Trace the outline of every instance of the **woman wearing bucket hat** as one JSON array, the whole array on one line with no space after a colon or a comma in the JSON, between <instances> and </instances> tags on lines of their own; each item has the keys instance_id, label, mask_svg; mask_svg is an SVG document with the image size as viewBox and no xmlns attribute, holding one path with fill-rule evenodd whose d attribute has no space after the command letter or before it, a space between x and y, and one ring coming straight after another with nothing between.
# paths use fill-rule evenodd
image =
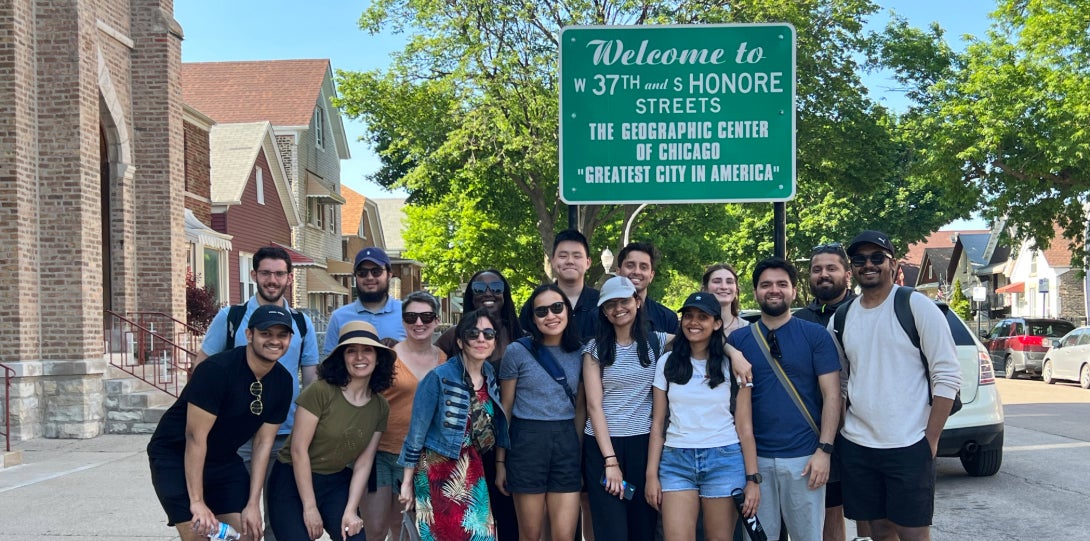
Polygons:
<instances>
[{"instance_id":1,"label":"woman wearing bucket hat","mask_svg":"<svg viewBox=\"0 0 1090 541\"><path fill-rule=\"evenodd\" d=\"M648 452L646 499L648 503L662 512L665 540L692 539L699 510L703 510L705 539L729 539L737 516L731 495L737 489L744 489L746 516L752 516L760 500L759 476L746 474L758 470L752 424L750 387L731 385L730 365L723 338L723 319L719 301L708 292L690 294L681 309L681 333L675 341L673 350L659 359L654 380L652 424ZM731 408L732 394L737 406Z\"/></svg>"},{"instance_id":2,"label":"woman wearing bucket hat","mask_svg":"<svg viewBox=\"0 0 1090 541\"><path fill-rule=\"evenodd\" d=\"M369 323L354 320L341 327L337 346L318 368L319 379L300 393L295 424L291 435L280 453L270 476L268 501L273 530L280 539L317 539L325 529L333 541L360 541L364 540L363 523L357 513L382 433L386 428L390 406L380 393L392 384L395 355L392 350L382 345L374 327Z\"/></svg>"}]
</instances>

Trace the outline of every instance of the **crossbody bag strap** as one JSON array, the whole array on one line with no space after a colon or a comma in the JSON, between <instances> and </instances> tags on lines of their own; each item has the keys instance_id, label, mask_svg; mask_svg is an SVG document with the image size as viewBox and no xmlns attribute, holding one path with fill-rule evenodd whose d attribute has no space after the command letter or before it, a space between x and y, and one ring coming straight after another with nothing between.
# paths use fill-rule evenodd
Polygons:
<instances>
[{"instance_id":1,"label":"crossbody bag strap","mask_svg":"<svg viewBox=\"0 0 1090 541\"><path fill-rule=\"evenodd\" d=\"M536 348L528 337L523 337L516 341L528 350L535 359L549 375L553 379L563 388L573 407L576 405L576 398L567 381L566 375L561 367L546 348Z\"/></svg>"},{"instance_id":2,"label":"crossbody bag strap","mask_svg":"<svg viewBox=\"0 0 1090 541\"><path fill-rule=\"evenodd\" d=\"M801 397L786 375L778 361L771 355L770 350L764 335L759 328L758 323L752 323L750 327L761 351L772 368L774 373L779 381L788 392L788 394L794 403L815 433L820 435L820 431L814 420L802 401Z\"/></svg>"}]
</instances>

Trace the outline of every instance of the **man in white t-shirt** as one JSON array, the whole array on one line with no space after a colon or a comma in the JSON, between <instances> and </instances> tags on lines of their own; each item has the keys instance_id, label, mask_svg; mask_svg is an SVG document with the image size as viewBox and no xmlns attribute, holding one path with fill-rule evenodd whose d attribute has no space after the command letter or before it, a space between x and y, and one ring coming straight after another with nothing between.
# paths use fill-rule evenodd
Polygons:
<instances>
[{"instance_id":1,"label":"man in white t-shirt","mask_svg":"<svg viewBox=\"0 0 1090 541\"><path fill-rule=\"evenodd\" d=\"M896 287L893 282L897 267L894 247L887 234L868 230L856 235L846 251L862 294L847 310L842 336L844 370L841 377L847 405L844 424L835 442L835 455L841 467L845 514L848 518L869 523L874 539L929 540L934 508L935 463L938 441L961 383L960 369L953 337L943 314L927 296L911 294L910 305L921 346L916 348L898 321L894 307ZM930 368L929 382L921 358L921 350Z\"/></svg>"}]
</instances>

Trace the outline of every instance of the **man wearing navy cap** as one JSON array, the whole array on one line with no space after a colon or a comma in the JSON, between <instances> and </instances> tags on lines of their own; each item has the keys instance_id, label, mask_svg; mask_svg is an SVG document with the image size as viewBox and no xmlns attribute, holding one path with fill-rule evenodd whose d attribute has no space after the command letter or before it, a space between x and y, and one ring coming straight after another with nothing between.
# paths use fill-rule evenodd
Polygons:
<instances>
[{"instance_id":1,"label":"man wearing navy cap","mask_svg":"<svg viewBox=\"0 0 1090 541\"><path fill-rule=\"evenodd\" d=\"M323 348L323 357L332 352L337 346L340 327L348 322L358 320L370 323L377 329L380 338L391 338L402 342L406 337L406 332L401 320L401 300L389 297L389 282L391 275L391 265L389 257L380 247L368 247L359 251L355 257L354 270L357 300L334 311L330 317Z\"/></svg>"},{"instance_id":2,"label":"man wearing navy cap","mask_svg":"<svg viewBox=\"0 0 1090 541\"><path fill-rule=\"evenodd\" d=\"M286 419L292 399L292 377L278 361L288 349L292 338L292 315L283 307L263 304L250 316L245 334L248 344L210 356L195 368L179 398L162 417L147 447L153 487L168 517L168 525L176 526L182 541L194 541L208 536L222 520L254 540L263 534L260 502L268 462L261 459L253 462L251 476L238 453L239 448L253 437L254 452L260 456L269 456L279 426Z\"/></svg>"}]
</instances>

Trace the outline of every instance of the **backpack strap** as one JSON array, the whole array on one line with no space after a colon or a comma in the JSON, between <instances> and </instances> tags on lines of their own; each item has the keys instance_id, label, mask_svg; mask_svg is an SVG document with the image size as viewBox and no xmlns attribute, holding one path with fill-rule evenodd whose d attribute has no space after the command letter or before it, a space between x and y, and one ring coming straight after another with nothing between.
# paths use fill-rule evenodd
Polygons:
<instances>
[{"instance_id":1,"label":"backpack strap","mask_svg":"<svg viewBox=\"0 0 1090 541\"><path fill-rule=\"evenodd\" d=\"M563 388L573 407L577 404L575 395L567 381L566 375L563 369L556 361L547 349L535 347L530 337L522 337L515 341L523 346L547 373L553 379Z\"/></svg>"},{"instance_id":2,"label":"backpack strap","mask_svg":"<svg viewBox=\"0 0 1090 541\"><path fill-rule=\"evenodd\" d=\"M308 331L308 326L306 325L306 321L303 312L293 309L291 309L292 316L299 330L301 339L305 339Z\"/></svg>"},{"instance_id":3,"label":"backpack strap","mask_svg":"<svg viewBox=\"0 0 1090 541\"><path fill-rule=\"evenodd\" d=\"M235 348L235 338L237 331L246 312L247 304L245 302L240 304L232 305L229 310L227 320L226 338L224 351Z\"/></svg>"},{"instance_id":4,"label":"backpack strap","mask_svg":"<svg viewBox=\"0 0 1090 541\"><path fill-rule=\"evenodd\" d=\"M846 319L846 315L851 305L855 302L856 298L852 298L837 308L833 316L834 330L834 334L843 352L844 350L843 333ZM845 351L845 357L847 356Z\"/></svg>"}]
</instances>

